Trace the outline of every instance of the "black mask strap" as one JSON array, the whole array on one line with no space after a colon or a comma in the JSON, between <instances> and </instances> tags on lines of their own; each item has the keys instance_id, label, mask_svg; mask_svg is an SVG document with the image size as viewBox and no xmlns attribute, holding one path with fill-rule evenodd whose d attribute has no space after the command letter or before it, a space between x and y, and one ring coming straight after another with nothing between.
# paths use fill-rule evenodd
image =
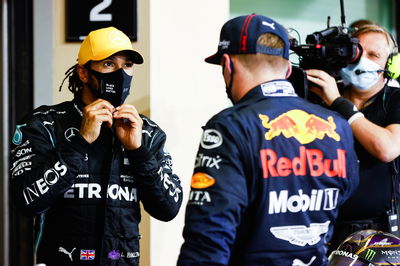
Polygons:
<instances>
[{"instance_id":1,"label":"black mask strap","mask_svg":"<svg viewBox=\"0 0 400 266\"><path fill-rule=\"evenodd\" d=\"M233 79L234 70L234 66L232 60L230 60L230 66L231 70L230 77L230 81L227 87L226 88L226 92L228 97L232 102L233 103L234 103L232 95Z\"/></svg>"}]
</instances>

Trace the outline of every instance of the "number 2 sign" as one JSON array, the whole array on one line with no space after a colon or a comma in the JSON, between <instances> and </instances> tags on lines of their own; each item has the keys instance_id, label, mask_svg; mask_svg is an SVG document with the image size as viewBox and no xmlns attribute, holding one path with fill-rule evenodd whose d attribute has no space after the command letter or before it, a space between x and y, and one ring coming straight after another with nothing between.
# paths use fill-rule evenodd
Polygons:
<instances>
[{"instance_id":1,"label":"number 2 sign","mask_svg":"<svg viewBox=\"0 0 400 266\"><path fill-rule=\"evenodd\" d=\"M90 31L104 27L113 26L119 29L129 36L132 41L137 41L137 0L66 0L66 42L79 42L83 40Z\"/></svg>"}]
</instances>

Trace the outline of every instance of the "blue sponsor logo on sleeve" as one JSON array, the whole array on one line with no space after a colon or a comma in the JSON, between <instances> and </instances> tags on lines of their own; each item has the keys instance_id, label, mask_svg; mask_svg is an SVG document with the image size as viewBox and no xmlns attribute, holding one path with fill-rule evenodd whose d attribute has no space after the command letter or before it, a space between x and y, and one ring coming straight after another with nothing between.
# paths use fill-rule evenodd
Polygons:
<instances>
[{"instance_id":1,"label":"blue sponsor logo on sleeve","mask_svg":"<svg viewBox=\"0 0 400 266\"><path fill-rule=\"evenodd\" d=\"M21 128L24 126L26 126L26 124L21 124L23 125L17 125L16 128L12 141L14 143L12 144L19 145L22 143L22 135Z\"/></svg>"}]
</instances>

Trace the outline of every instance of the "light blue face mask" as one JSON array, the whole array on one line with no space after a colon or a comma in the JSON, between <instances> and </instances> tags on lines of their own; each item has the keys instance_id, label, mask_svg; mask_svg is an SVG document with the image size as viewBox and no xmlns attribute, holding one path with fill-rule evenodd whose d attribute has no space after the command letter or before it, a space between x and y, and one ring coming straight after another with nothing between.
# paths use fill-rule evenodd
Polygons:
<instances>
[{"instance_id":1,"label":"light blue face mask","mask_svg":"<svg viewBox=\"0 0 400 266\"><path fill-rule=\"evenodd\" d=\"M383 72L380 66L376 63L362 56L357 64L351 64L346 67L341 69L340 73L344 84L347 85L351 84L355 87L360 90L367 90L373 86L379 79L379 72Z\"/></svg>"}]
</instances>

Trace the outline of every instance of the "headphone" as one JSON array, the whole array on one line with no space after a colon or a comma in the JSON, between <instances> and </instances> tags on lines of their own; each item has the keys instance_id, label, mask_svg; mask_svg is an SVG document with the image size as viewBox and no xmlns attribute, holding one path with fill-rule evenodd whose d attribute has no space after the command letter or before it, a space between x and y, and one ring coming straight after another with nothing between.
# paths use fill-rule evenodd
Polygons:
<instances>
[{"instance_id":1,"label":"headphone","mask_svg":"<svg viewBox=\"0 0 400 266\"><path fill-rule=\"evenodd\" d=\"M392 53L390 54L386 63L385 68L384 74L386 78L391 79L397 79L400 75L400 55L398 51L398 46L396 41L392 34L388 32L388 34L393 42L394 46Z\"/></svg>"}]
</instances>

